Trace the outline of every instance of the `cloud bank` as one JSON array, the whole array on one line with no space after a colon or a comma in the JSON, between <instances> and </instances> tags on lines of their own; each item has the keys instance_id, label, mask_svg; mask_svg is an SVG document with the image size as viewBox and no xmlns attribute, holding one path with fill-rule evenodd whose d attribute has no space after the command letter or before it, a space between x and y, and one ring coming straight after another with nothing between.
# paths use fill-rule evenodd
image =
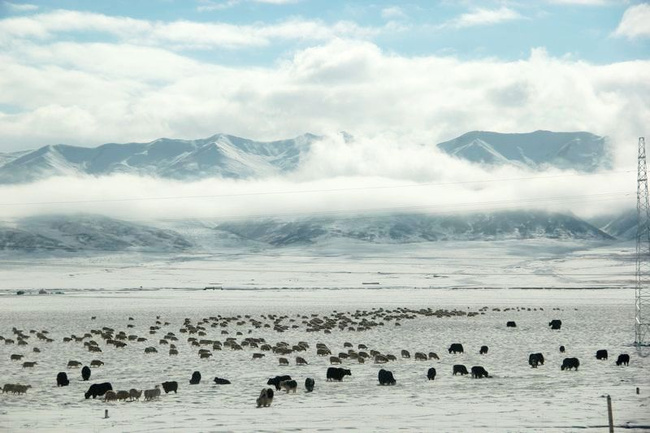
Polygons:
<instances>
[{"instance_id":1,"label":"cloud bank","mask_svg":"<svg viewBox=\"0 0 650 433\"><path fill-rule=\"evenodd\" d=\"M297 171L283 177L254 180L235 180L213 179L191 182L122 175L99 177L60 177L24 185L0 185L0 212L5 219L43 214L68 213L97 213L129 220L182 219L205 219L228 220L260 216L309 216L388 213L460 213L530 208L574 213L585 216L611 212L633 205L635 171L616 171L592 174L553 170L540 173L509 166L489 168L477 166L441 153L434 147L408 141L395 141L389 137L359 138L351 143L337 135L316 143L309 157Z\"/></svg>"}]
</instances>

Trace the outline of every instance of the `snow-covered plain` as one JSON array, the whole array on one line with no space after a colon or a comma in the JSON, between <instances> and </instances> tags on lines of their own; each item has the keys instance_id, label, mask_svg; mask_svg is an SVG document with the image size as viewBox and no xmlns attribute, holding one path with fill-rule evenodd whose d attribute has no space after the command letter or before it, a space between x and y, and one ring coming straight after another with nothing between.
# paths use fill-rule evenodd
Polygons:
<instances>
[{"instance_id":1,"label":"snow-covered plain","mask_svg":"<svg viewBox=\"0 0 650 433\"><path fill-rule=\"evenodd\" d=\"M536 250L531 245L475 243L471 253L454 244L438 250L413 248L401 253L355 251L356 260L321 251L318 258L285 250L274 257L264 254L150 261L124 256L38 260L37 267L19 257L1 262L0 335L11 338L13 326L25 330L48 330L53 343L39 342L33 334L27 346L0 344L0 383L32 384L26 395L0 394L0 432L72 432L335 431L548 432L607 431L606 395L612 395L616 428L637 431L650 429L650 359L632 347L634 306L628 250L619 246L587 251L576 245L546 243ZM278 367L278 355L267 352L262 360L251 360L254 349L213 351L214 357L203 361L179 331L186 317L194 323L211 316L260 315L269 313L289 315L299 327L282 333L232 323L226 328L207 328L206 339L262 337L269 343L308 341L310 350L289 356L290 366ZM476 312L484 306L488 310L476 316L430 317L422 316L361 331L307 332L298 316L397 307L442 309ZM316 356L316 342L326 343L335 355L343 351L345 341L399 357L385 365L344 360L342 366L353 372L340 383L325 381L329 358ZM152 402L107 403L83 397L90 383L111 382L114 389L148 389L166 380L179 381L179 391ZM130 342L125 349L114 349L95 336L104 352L91 354L79 343L63 343L62 338L105 326L149 338L147 342ZM287 373L300 383L296 395L277 393L270 409L256 409L255 400L269 377ZM452 375L453 364L485 366L492 377L484 380ZM89 382L82 382L79 370L65 367L69 359L89 364L92 359L102 359L106 366L94 368ZM169 356L158 340L170 331L178 335L179 356ZM399 358L401 349L439 354L440 360L419 361ZM382 367L394 371L396 386L379 387L376 373ZM61 295L14 294L17 288L34 289L63 289ZM536 370L528 367L528 354L542 351L547 362ZM560 371L563 357L579 357L580 371ZM25 354L25 360L39 362L33 369L22 369L22 363L9 360L12 353ZM56 374L65 370L72 381L68 387L56 388ZM630 353L630 366L617 368L614 362L619 353ZM454 341L465 345L465 354L449 355L446 350ZM149 330L159 316L170 323L151 336ZM303 385L306 376L317 380L314 393L305 393ZM202 383L192 386L187 382L195 369L203 373ZM597 349L608 349L611 359L599 362L594 357ZM563 329L554 332L547 327L550 319L562 319ZM231 379L232 385L218 386L211 382L215 376ZM434 366L439 374L433 382L426 379L427 368ZM295 366L295 355L306 357L309 366ZM213 283L221 284L226 290L199 290ZM146 346L158 347L160 353L144 355ZM481 344L490 346L488 355L478 355ZM508 320L516 320L518 328L506 328ZM565 345L568 353L559 354L558 346ZM36 345L42 353L31 352Z\"/></svg>"}]
</instances>

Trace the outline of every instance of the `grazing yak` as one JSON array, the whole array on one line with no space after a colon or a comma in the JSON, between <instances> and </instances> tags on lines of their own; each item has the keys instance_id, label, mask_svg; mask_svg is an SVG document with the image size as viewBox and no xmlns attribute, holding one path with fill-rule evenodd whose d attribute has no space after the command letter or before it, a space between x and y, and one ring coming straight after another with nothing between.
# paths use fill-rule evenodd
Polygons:
<instances>
[{"instance_id":1,"label":"grazing yak","mask_svg":"<svg viewBox=\"0 0 650 433\"><path fill-rule=\"evenodd\" d=\"M232 383L227 379L216 377L215 377L213 381L218 385L227 385Z\"/></svg>"},{"instance_id":2,"label":"grazing yak","mask_svg":"<svg viewBox=\"0 0 650 433\"><path fill-rule=\"evenodd\" d=\"M173 391L175 393L177 393L178 387L178 383L175 381L168 381L162 383L163 390L164 390L166 394Z\"/></svg>"},{"instance_id":3,"label":"grazing yak","mask_svg":"<svg viewBox=\"0 0 650 433\"><path fill-rule=\"evenodd\" d=\"M510 328L510 327L514 328L518 327L517 326L515 321L508 321L506 324L506 326Z\"/></svg>"},{"instance_id":4,"label":"grazing yak","mask_svg":"<svg viewBox=\"0 0 650 433\"><path fill-rule=\"evenodd\" d=\"M191 378L189 383L192 385L199 384L201 380L201 373L198 371L194 371Z\"/></svg>"},{"instance_id":5,"label":"grazing yak","mask_svg":"<svg viewBox=\"0 0 650 433\"><path fill-rule=\"evenodd\" d=\"M90 365L92 366L90 367L99 367L104 365L104 362L100 360L92 360Z\"/></svg>"},{"instance_id":6,"label":"grazing yak","mask_svg":"<svg viewBox=\"0 0 650 433\"><path fill-rule=\"evenodd\" d=\"M602 350L598 350L596 353L596 359L599 360L607 360L608 358L608 351L603 349Z\"/></svg>"},{"instance_id":7,"label":"grazing yak","mask_svg":"<svg viewBox=\"0 0 650 433\"><path fill-rule=\"evenodd\" d=\"M624 365L629 365L630 358L629 354L619 354L616 363L617 366Z\"/></svg>"},{"instance_id":8,"label":"grazing yak","mask_svg":"<svg viewBox=\"0 0 650 433\"><path fill-rule=\"evenodd\" d=\"M448 350L449 354L464 353L464 350L462 344L458 343L452 343Z\"/></svg>"},{"instance_id":9,"label":"grazing yak","mask_svg":"<svg viewBox=\"0 0 650 433\"><path fill-rule=\"evenodd\" d=\"M342 381L344 376L348 375L351 376L351 371L348 369L339 368L335 367L329 367L326 374L327 378L327 381L338 381L338 382Z\"/></svg>"},{"instance_id":10,"label":"grazing yak","mask_svg":"<svg viewBox=\"0 0 650 433\"><path fill-rule=\"evenodd\" d=\"M463 365L458 364L453 366L453 375L459 374L464 375L468 374L468 372L467 368Z\"/></svg>"},{"instance_id":11,"label":"grazing yak","mask_svg":"<svg viewBox=\"0 0 650 433\"><path fill-rule=\"evenodd\" d=\"M580 364L578 358L565 358L563 361L561 368L562 371L575 369L577 371Z\"/></svg>"},{"instance_id":12,"label":"grazing yak","mask_svg":"<svg viewBox=\"0 0 650 433\"><path fill-rule=\"evenodd\" d=\"M528 364L533 368L537 368L538 365L544 365L544 357L542 353L533 353L529 355Z\"/></svg>"},{"instance_id":13,"label":"grazing yak","mask_svg":"<svg viewBox=\"0 0 650 433\"><path fill-rule=\"evenodd\" d=\"M564 353L565 351L566 350L564 345L561 345L559 348L560 353Z\"/></svg>"},{"instance_id":14,"label":"grazing yak","mask_svg":"<svg viewBox=\"0 0 650 433\"><path fill-rule=\"evenodd\" d=\"M436 369L432 367L433 368L429 368L427 372L427 376L428 380L434 380L436 376Z\"/></svg>"},{"instance_id":15,"label":"grazing yak","mask_svg":"<svg viewBox=\"0 0 650 433\"><path fill-rule=\"evenodd\" d=\"M297 388L297 382L294 380L285 380L280 383L280 387L285 390L287 394L292 391L294 393L296 392Z\"/></svg>"},{"instance_id":16,"label":"grazing yak","mask_svg":"<svg viewBox=\"0 0 650 433\"><path fill-rule=\"evenodd\" d=\"M488 346L484 345L485 346L481 346L479 353L480 354L482 355L487 354L489 349Z\"/></svg>"},{"instance_id":17,"label":"grazing yak","mask_svg":"<svg viewBox=\"0 0 650 433\"><path fill-rule=\"evenodd\" d=\"M306 378L305 383L305 388L307 392L312 392L314 388L315 384L315 380L312 378Z\"/></svg>"},{"instance_id":18,"label":"grazing yak","mask_svg":"<svg viewBox=\"0 0 650 433\"><path fill-rule=\"evenodd\" d=\"M273 378L271 378L267 381L267 385L271 385L275 386L276 390L280 390L280 383L283 381L287 380L291 380L291 377L288 375L284 375L280 376L277 376Z\"/></svg>"},{"instance_id":19,"label":"grazing yak","mask_svg":"<svg viewBox=\"0 0 650 433\"><path fill-rule=\"evenodd\" d=\"M273 400L274 392L271 388L264 388L261 392L259 397L256 400L258 408L262 407L266 407L270 406Z\"/></svg>"},{"instance_id":20,"label":"grazing yak","mask_svg":"<svg viewBox=\"0 0 650 433\"><path fill-rule=\"evenodd\" d=\"M483 378L483 377L487 378L488 376L488 372L481 366L473 366L471 369L471 376L474 378Z\"/></svg>"},{"instance_id":21,"label":"grazing yak","mask_svg":"<svg viewBox=\"0 0 650 433\"><path fill-rule=\"evenodd\" d=\"M554 319L549 322L549 326L550 326L552 330L557 330L561 329L562 323L562 321L560 320Z\"/></svg>"},{"instance_id":22,"label":"grazing yak","mask_svg":"<svg viewBox=\"0 0 650 433\"><path fill-rule=\"evenodd\" d=\"M381 385L395 385L396 381L394 377L392 372L384 369L380 369L378 373L378 378L380 386Z\"/></svg>"},{"instance_id":23,"label":"grazing yak","mask_svg":"<svg viewBox=\"0 0 650 433\"><path fill-rule=\"evenodd\" d=\"M69 380L66 373L64 372L59 372L56 379L58 388L59 387L64 386L68 386L69 384Z\"/></svg>"},{"instance_id":24,"label":"grazing yak","mask_svg":"<svg viewBox=\"0 0 650 433\"><path fill-rule=\"evenodd\" d=\"M88 381L91 375L91 370L88 366L84 366L81 371L81 374L83 381Z\"/></svg>"},{"instance_id":25,"label":"grazing yak","mask_svg":"<svg viewBox=\"0 0 650 433\"><path fill-rule=\"evenodd\" d=\"M89 399L92 395L93 400L98 396L103 396L108 390L113 390L112 385L108 382L104 382L106 383L92 384L89 388L85 395L85 399Z\"/></svg>"}]
</instances>

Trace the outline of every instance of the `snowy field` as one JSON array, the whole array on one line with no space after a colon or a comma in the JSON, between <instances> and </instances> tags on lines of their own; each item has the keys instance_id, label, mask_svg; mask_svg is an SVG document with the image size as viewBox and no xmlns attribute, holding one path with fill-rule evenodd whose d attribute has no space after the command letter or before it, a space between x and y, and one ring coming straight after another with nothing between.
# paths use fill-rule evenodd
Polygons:
<instances>
[{"instance_id":1,"label":"snowy field","mask_svg":"<svg viewBox=\"0 0 650 433\"><path fill-rule=\"evenodd\" d=\"M167 255L129 253L106 254L78 253L70 256L58 251L55 255L19 254L12 252L0 252L0 293L36 289L84 290L186 288L200 289L209 286L244 289L277 288L359 288L371 286L386 288L518 288L522 287L563 288L595 288L634 287L634 244L629 242L603 243L563 240L538 239L494 242L444 242L391 245L337 240L329 244L320 244L316 247L266 248L243 250L238 246L202 253Z\"/></svg>"},{"instance_id":2,"label":"snowy field","mask_svg":"<svg viewBox=\"0 0 650 433\"><path fill-rule=\"evenodd\" d=\"M25 395L0 394L0 432L188 432L339 431L542 432L607 431L606 395L612 395L616 430L639 431L650 429L650 358L641 357L633 347L633 291L624 289L574 290L502 289L387 289L367 288L331 290L264 289L260 290L140 290L71 291L61 295L14 295L7 292L0 297L0 335L10 339L14 326L26 332L48 330L53 343L40 342L32 333L27 346L0 344L0 382L32 385ZM251 360L254 349L213 351L213 358L199 360L198 349L187 342L188 335L179 332L186 317L194 324L206 317L246 315L264 321L267 314L288 315L283 323L299 325L280 334L269 328L254 329L250 324L208 328L202 338L223 341L228 337L263 337L268 343L308 341L308 352L288 354L290 366L278 367L278 355L269 352L260 360ZM485 306L484 314L435 317L416 315L414 319L392 320L366 331L333 330L330 334L307 331L299 315L330 315L334 309L340 312L377 309L393 310L399 307L418 309L426 308L477 312ZM344 359L342 363L353 372L340 383L325 381L330 359L316 355L316 342L326 343L335 355L344 350L344 342L361 343L384 354L395 354L397 360L381 366ZM114 389L148 389L166 380L179 381L178 394L163 394L158 401L108 403L83 397L90 383L111 382ZM150 339L145 342L129 342L124 349L115 349L96 336L103 353L89 353L80 342L62 343L64 336L80 335L105 326ZM270 408L257 409L254 402L269 377L287 373L299 382L297 394L277 393ZM491 377L485 380L452 375L453 364L485 366ZM78 360L87 366L93 358L105 361L104 367L94 368L89 382L82 382L79 369L66 368L68 360ZM418 361L400 358L400 350L438 353L440 360ZM394 386L378 386L377 371L382 367L392 371L398 383ZM168 356L168 346L158 343L170 331L176 334L179 356ZM547 362L536 370L528 367L528 353L543 352ZM560 371L563 357L579 357L580 371ZM38 363L33 369L23 369L21 362L9 360L14 352ZM56 374L64 370L72 381L68 387L56 388ZM464 344L465 354L451 355L445 350L455 341ZM617 367L614 362L619 353L630 353L630 366ZM306 376L316 379L315 392L305 393L303 384ZM197 369L204 376L200 385L188 385L189 377ZM158 315L166 323L155 335L148 334ZM594 359L597 349L607 349L611 357L606 362ZM550 319L562 319L563 327L558 332L548 329ZM218 386L211 382L215 376L229 379L233 384ZM437 379L428 382L425 374L430 367L436 367ZM308 366L295 366L295 355L306 357ZM147 346L159 348L159 353L143 354ZM478 355L481 345L489 345L488 355ZM515 320L518 328L506 328L509 320ZM567 346L565 355L558 352L559 345ZM104 419L104 410L109 409L109 419Z\"/></svg>"}]
</instances>

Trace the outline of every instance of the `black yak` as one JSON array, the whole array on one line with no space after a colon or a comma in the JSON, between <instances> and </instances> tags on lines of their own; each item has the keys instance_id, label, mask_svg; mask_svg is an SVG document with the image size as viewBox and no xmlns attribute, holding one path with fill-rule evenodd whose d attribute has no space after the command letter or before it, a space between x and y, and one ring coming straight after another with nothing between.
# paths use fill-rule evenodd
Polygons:
<instances>
[{"instance_id":1,"label":"black yak","mask_svg":"<svg viewBox=\"0 0 650 433\"><path fill-rule=\"evenodd\" d=\"M574 369L577 371L580 364L578 358L565 358L562 363L561 370L569 370Z\"/></svg>"},{"instance_id":2,"label":"black yak","mask_svg":"<svg viewBox=\"0 0 650 433\"><path fill-rule=\"evenodd\" d=\"M201 380L201 373L198 371L194 371L189 382L192 385L199 384Z\"/></svg>"},{"instance_id":3,"label":"black yak","mask_svg":"<svg viewBox=\"0 0 650 433\"><path fill-rule=\"evenodd\" d=\"M162 385L164 390L166 394L173 391L175 393L177 393L178 387L178 383L175 381L169 381L167 382L163 382Z\"/></svg>"},{"instance_id":4,"label":"black yak","mask_svg":"<svg viewBox=\"0 0 650 433\"><path fill-rule=\"evenodd\" d=\"M68 386L69 384L69 380L66 373L64 372L59 372L56 379L57 381L57 386Z\"/></svg>"},{"instance_id":5,"label":"black yak","mask_svg":"<svg viewBox=\"0 0 650 433\"><path fill-rule=\"evenodd\" d=\"M98 396L102 396L107 392L105 391L113 390L111 383L105 382L107 383L94 384L90 386L88 390L85 394L85 398L87 399L91 397L95 398Z\"/></svg>"},{"instance_id":6,"label":"black yak","mask_svg":"<svg viewBox=\"0 0 650 433\"><path fill-rule=\"evenodd\" d=\"M327 381L342 381L343 377L347 375L351 376L351 371L348 369L339 368L335 367L330 367L327 371Z\"/></svg>"},{"instance_id":7,"label":"black yak","mask_svg":"<svg viewBox=\"0 0 650 433\"><path fill-rule=\"evenodd\" d=\"M468 372L465 366L463 365L458 364L453 366L453 375L459 374L464 375L468 374Z\"/></svg>"},{"instance_id":8,"label":"black yak","mask_svg":"<svg viewBox=\"0 0 650 433\"><path fill-rule=\"evenodd\" d=\"M473 378L481 378L485 377L486 379L488 376L488 372L481 366L473 366L471 369L471 374Z\"/></svg>"},{"instance_id":9,"label":"black yak","mask_svg":"<svg viewBox=\"0 0 650 433\"><path fill-rule=\"evenodd\" d=\"M91 370L88 366L84 366L81 371L81 373L83 381L88 381L91 375Z\"/></svg>"},{"instance_id":10,"label":"black yak","mask_svg":"<svg viewBox=\"0 0 650 433\"><path fill-rule=\"evenodd\" d=\"M630 358L629 354L620 354L617 359L616 364L617 366L624 365L629 365Z\"/></svg>"},{"instance_id":11,"label":"black yak","mask_svg":"<svg viewBox=\"0 0 650 433\"><path fill-rule=\"evenodd\" d=\"M283 381L287 380L291 380L291 377L288 375L285 375L281 376L277 376L268 380L266 385L271 385L275 386L276 390L280 390L280 383Z\"/></svg>"},{"instance_id":12,"label":"black yak","mask_svg":"<svg viewBox=\"0 0 650 433\"><path fill-rule=\"evenodd\" d=\"M450 354L452 353L456 354L457 353L464 353L464 350L462 344L458 343L452 343L448 350Z\"/></svg>"},{"instance_id":13,"label":"black yak","mask_svg":"<svg viewBox=\"0 0 650 433\"><path fill-rule=\"evenodd\" d=\"M395 385L396 381L394 377L392 372L384 369L380 369L378 373L378 378L380 386L381 385Z\"/></svg>"}]
</instances>

